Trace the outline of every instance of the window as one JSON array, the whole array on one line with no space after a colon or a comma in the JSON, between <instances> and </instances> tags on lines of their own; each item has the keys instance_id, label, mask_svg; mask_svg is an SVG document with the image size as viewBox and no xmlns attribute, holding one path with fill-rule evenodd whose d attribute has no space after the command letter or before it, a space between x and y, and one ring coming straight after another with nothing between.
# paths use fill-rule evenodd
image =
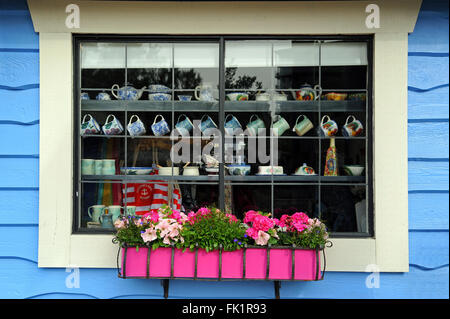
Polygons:
<instances>
[{"instance_id":1,"label":"window","mask_svg":"<svg viewBox=\"0 0 450 319\"><path fill-rule=\"evenodd\" d=\"M295 211L302 211L325 220L333 236L356 237L369 237L373 235L372 147L372 38L359 36L323 37L255 37L251 38L215 37L190 39L185 37L155 38L100 37L75 36L74 171L74 232L111 232L110 224L98 217L105 211L115 216L121 213L142 213L165 202L175 207L189 210L204 205L216 206L232 212L241 218L246 210L253 209L273 212L276 217ZM334 177L332 165L325 170L328 147L335 145L338 175ZM334 120L339 131L332 137L321 134L320 125ZM355 135L346 136L343 129L348 123ZM214 156L221 164L207 164L211 159L203 154ZM207 124L216 130L200 132ZM130 123L135 123L136 131L127 130ZM181 129L192 128L187 137ZM145 132L138 126L143 123Z\"/></svg>"}]
</instances>

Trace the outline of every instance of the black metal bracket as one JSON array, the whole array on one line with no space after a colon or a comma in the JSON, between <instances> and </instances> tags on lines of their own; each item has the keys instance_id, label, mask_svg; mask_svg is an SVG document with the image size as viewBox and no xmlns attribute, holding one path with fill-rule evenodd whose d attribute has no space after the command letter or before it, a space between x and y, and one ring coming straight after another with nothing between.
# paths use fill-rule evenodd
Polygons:
<instances>
[{"instance_id":1,"label":"black metal bracket","mask_svg":"<svg viewBox=\"0 0 450 319\"><path fill-rule=\"evenodd\" d=\"M274 291L275 299L280 299L280 294L281 282L279 281L274 281Z\"/></svg>"},{"instance_id":2,"label":"black metal bracket","mask_svg":"<svg viewBox=\"0 0 450 319\"><path fill-rule=\"evenodd\" d=\"M164 291L164 298L166 299L168 298L169 288L169 279L162 279L161 282L162 287L163 285Z\"/></svg>"}]
</instances>

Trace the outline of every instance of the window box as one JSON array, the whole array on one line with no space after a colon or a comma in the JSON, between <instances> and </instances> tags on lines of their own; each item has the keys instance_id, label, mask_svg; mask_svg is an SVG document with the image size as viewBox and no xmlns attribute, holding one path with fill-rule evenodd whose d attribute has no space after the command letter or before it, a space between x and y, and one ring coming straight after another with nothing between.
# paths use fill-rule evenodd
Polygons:
<instances>
[{"instance_id":1,"label":"window box","mask_svg":"<svg viewBox=\"0 0 450 319\"><path fill-rule=\"evenodd\" d=\"M176 248L162 248L152 249L145 247L123 246L121 250L121 265L119 272L119 278L138 278L181 279L254 280L315 281L323 279L326 265L325 261L323 271L321 271L320 255L322 254L325 260L324 248L314 249L306 249L297 247L275 246L269 247L249 246L242 249L229 252L221 250L207 252L203 249L188 250L184 251Z\"/></svg>"}]
</instances>

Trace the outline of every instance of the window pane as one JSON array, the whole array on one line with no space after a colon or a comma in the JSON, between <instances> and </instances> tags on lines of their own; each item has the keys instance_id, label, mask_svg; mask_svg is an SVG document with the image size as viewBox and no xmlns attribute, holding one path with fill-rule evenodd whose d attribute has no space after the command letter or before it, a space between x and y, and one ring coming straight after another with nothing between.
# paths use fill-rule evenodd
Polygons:
<instances>
[{"instance_id":1,"label":"window pane","mask_svg":"<svg viewBox=\"0 0 450 319\"><path fill-rule=\"evenodd\" d=\"M184 43L175 43L174 46L174 68L219 68L219 44Z\"/></svg>"},{"instance_id":2,"label":"window pane","mask_svg":"<svg viewBox=\"0 0 450 319\"><path fill-rule=\"evenodd\" d=\"M319 44L315 42L305 42L283 41L278 41L274 43L274 66L282 67L303 66L319 66Z\"/></svg>"},{"instance_id":3,"label":"window pane","mask_svg":"<svg viewBox=\"0 0 450 319\"><path fill-rule=\"evenodd\" d=\"M353 65L367 65L367 43L349 42L326 42L322 44L321 51L321 64L325 66Z\"/></svg>"},{"instance_id":4,"label":"window pane","mask_svg":"<svg viewBox=\"0 0 450 319\"><path fill-rule=\"evenodd\" d=\"M105 43L83 43L80 45L81 59L81 68L101 69L103 68L110 69L125 68L125 44Z\"/></svg>"},{"instance_id":5,"label":"window pane","mask_svg":"<svg viewBox=\"0 0 450 319\"><path fill-rule=\"evenodd\" d=\"M164 43L143 43L139 44L127 44L127 68L171 68L173 59L172 56L172 49L173 45Z\"/></svg>"}]
</instances>

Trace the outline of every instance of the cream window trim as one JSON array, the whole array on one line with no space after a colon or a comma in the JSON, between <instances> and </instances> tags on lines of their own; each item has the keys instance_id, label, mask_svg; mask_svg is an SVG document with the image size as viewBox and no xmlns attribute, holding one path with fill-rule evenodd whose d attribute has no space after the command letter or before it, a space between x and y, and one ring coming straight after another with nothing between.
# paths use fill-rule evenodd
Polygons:
<instances>
[{"instance_id":1,"label":"cream window trim","mask_svg":"<svg viewBox=\"0 0 450 319\"><path fill-rule=\"evenodd\" d=\"M407 36L413 29L422 1L342 1L288 2L284 4L267 2L231 3L177 2L175 13L173 3L137 2L73 1L28 0L29 6L35 29L39 32L40 52L40 122L39 227L39 267L69 267L116 268L117 246L111 243L112 235L92 235L72 234L73 208L73 78L72 33L159 34L225 34L236 33L283 34L334 34L338 33L365 34L374 34L374 68L373 72L374 98L373 124L374 170L374 238L333 238L334 247L327 249L327 271L367 271L367 265L376 264L381 271L392 272L408 272L408 195L407 156ZM383 19L381 29L366 29L360 16L369 2L379 4L381 13L386 18L395 16L395 24ZM80 5L81 29L67 29L64 24L66 16L65 5L74 2ZM242 10L250 5L260 15L249 14L245 23L238 17L227 14L237 6ZM159 13L166 16L171 23L158 24ZM295 5L295 23L285 18L291 15ZM261 14L267 18L263 27L259 28ZM175 20L176 12L183 12ZM171 5L173 11L166 12ZM216 10L219 5L223 10Z\"/></svg>"}]
</instances>

